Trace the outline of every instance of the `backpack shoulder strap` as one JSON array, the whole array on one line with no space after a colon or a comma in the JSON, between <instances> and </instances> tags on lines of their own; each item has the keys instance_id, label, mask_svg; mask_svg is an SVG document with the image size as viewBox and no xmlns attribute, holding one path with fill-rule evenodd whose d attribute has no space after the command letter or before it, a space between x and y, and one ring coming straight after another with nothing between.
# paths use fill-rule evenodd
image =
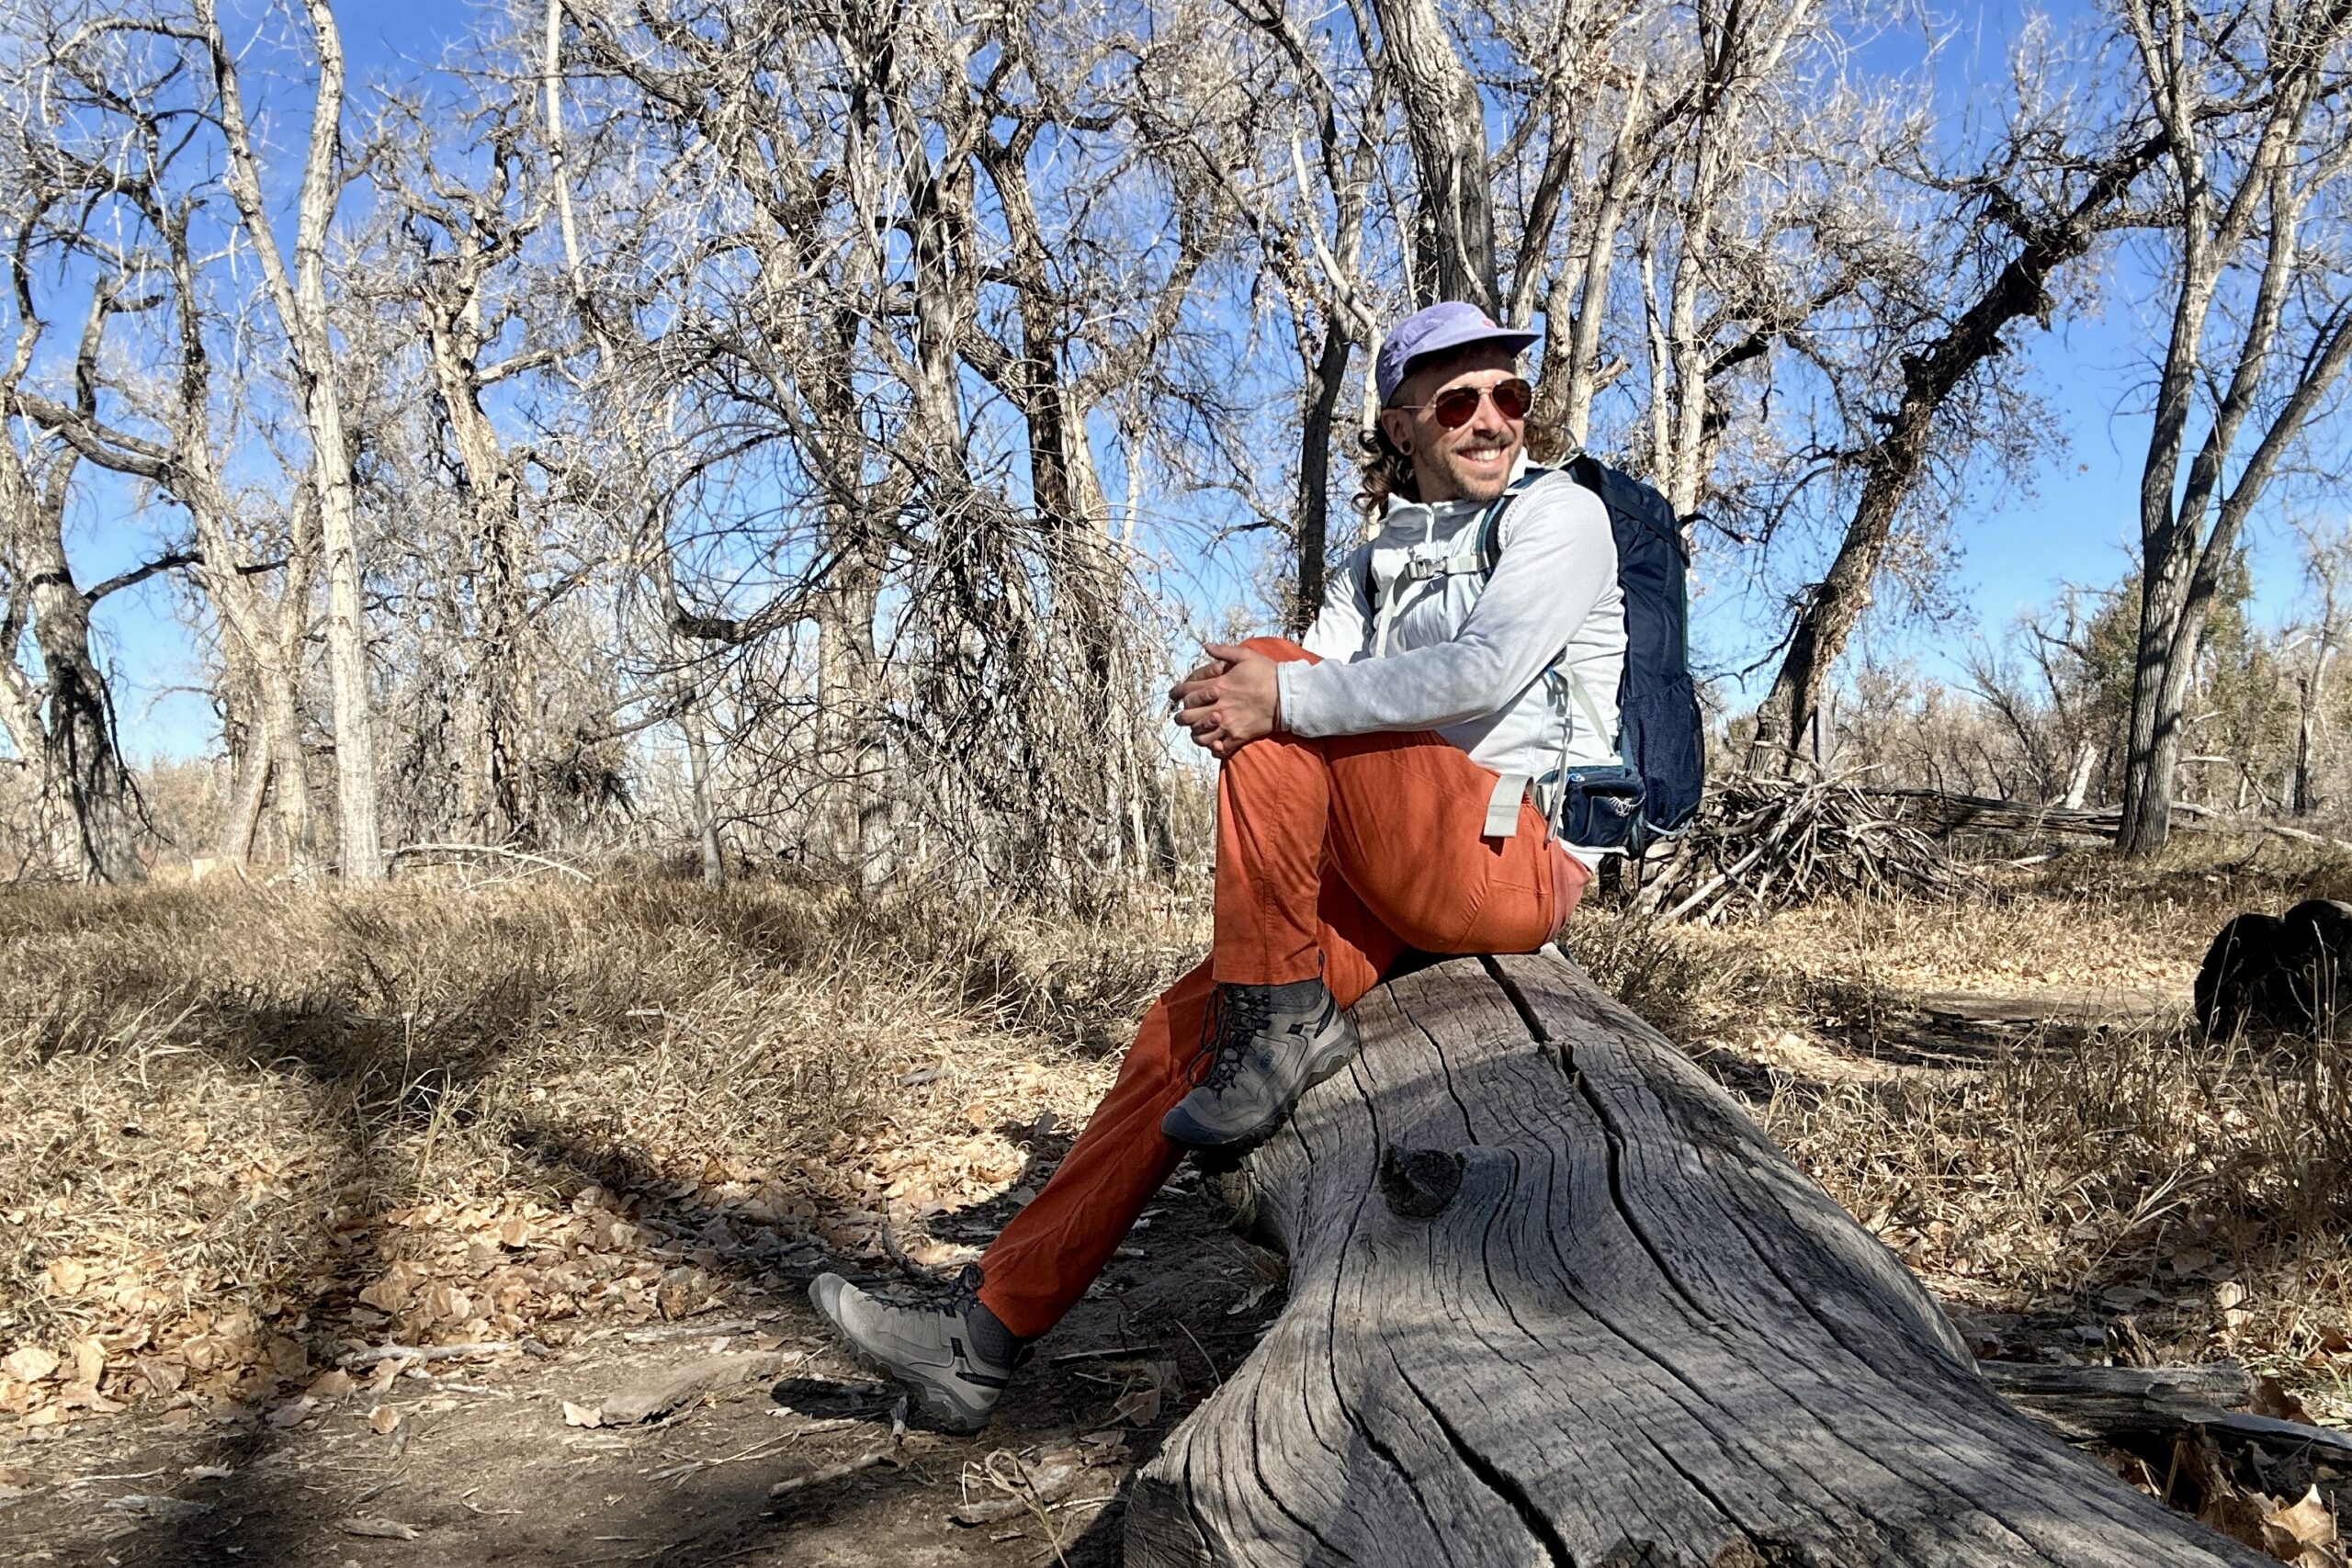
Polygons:
<instances>
[{"instance_id":1,"label":"backpack shoulder strap","mask_svg":"<svg viewBox=\"0 0 2352 1568\"><path fill-rule=\"evenodd\" d=\"M1475 532L1476 570L1482 580L1490 578L1500 555L1502 523L1510 503L1540 480L1555 471L1553 468L1532 465L1511 482L1503 494L1487 507Z\"/></svg>"}]
</instances>

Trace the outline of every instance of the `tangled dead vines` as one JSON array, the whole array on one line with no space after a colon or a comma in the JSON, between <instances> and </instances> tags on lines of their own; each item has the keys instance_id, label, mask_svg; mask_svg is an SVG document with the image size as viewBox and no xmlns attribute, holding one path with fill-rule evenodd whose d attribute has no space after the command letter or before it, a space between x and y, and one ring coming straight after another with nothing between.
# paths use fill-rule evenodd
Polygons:
<instances>
[{"instance_id":1,"label":"tangled dead vines","mask_svg":"<svg viewBox=\"0 0 2352 1568\"><path fill-rule=\"evenodd\" d=\"M1741 777L1713 784L1698 818L1669 845L1653 854L1633 908L1664 920L1710 923L1736 908L1770 911L1839 894L1951 896L1966 888L1972 880L1931 834L1906 819L1903 807L1843 782Z\"/></svg>"}]
</instances>

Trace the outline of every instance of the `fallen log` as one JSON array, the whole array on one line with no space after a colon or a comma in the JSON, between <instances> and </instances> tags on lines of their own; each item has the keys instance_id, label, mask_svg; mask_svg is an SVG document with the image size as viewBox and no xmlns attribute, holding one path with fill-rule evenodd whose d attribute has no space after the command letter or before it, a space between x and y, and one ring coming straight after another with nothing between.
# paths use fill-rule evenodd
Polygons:
<instances>
[{"instance_id":1,"label":"fallen log","mask_svg":"<svg viewBox=\"0 0 2352 1568\"><path fill-rule=\"evenodd\" d=\"M1575 1564L1584 1568L1799 1565L2253 1565L2267 1560L2131 1490L2004 1402L1923 1286L1780 1153L1719 1088L1563 957L1454 960L1389 983L1358 1007L1364 1051L1237 1173L1242 1223L1291 1258L1289 1301L1249 1360L1174 1431L1133 1487L1125 1540L1130 1568L1239 1564Z\"/></svg>"}]
</instances>

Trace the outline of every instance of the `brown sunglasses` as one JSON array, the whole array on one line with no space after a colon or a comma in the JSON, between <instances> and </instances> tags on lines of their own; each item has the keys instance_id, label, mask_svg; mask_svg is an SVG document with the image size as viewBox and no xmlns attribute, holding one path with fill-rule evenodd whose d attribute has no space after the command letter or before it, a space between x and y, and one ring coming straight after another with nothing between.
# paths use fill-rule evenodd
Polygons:
<instances>
[{"instance_id":1,"label":"brown sunglasses","mask_svg":"<svg viewBox=\"0 0 2352 1568\"><path fill-rule=\"evenodd\" d=\"M1523 420L1532 406L1532 395L1530 383L1525 378L1514 377L1494 384L1491 388L1458 387L1446 390L1427 404L1395 404L1390 406L1406 410L1430 409L1440 425L1448 429L1459 428L1475 417L1482 398L1491 397L1498 413L1509 421Z\"/></svg>"}]
</instances>

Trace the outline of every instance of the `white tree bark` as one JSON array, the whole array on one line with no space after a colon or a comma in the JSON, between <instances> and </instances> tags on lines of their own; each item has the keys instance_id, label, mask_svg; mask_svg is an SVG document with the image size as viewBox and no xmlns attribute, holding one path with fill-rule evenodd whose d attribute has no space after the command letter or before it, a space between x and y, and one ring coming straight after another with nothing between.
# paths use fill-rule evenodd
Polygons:
<instances>
[{"instance_id":1,"label":"white tree bark","mask_svg":"<svg viewBox=\"0 0 2352 1568\"><path fill-rule=\"evenodd\" d=\"M374 737L355 495L334 351L328 321L325 243L343 183L340 151L345 63L329 0L304 0L318 66L311 130L298 200L291 266L281 251L265 197L235 60L219 22L214 0L194 0L211 64L228 162L227 183L281 324L311 444L311 483L318 502L322 555L329 589L325 628L334 727L340 872L348 883L374 882L384 874L379 831Z\"/></svg>"}]
</instances>

